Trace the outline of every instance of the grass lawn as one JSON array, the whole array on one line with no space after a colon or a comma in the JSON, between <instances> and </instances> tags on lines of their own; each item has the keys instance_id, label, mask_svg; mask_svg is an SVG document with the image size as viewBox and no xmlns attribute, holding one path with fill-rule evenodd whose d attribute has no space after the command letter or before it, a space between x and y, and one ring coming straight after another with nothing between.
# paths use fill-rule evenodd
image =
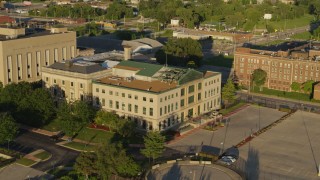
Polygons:
<instances>
[{"instance_id":1,"label":"grass lawn","mask_svg":"<svg viewBox=\"0 0 320 180\"><path fill-rule=\"evenodd\" d=\"M33 155L37 158L41 159L42 160L46 160L51 157L51 154L49 152L45 151L42 152L35 155Z\"/></svg>"},{"instance_id":2,"label":"grass lawn","mask_svg":"<svg viewBox=\"0 0 320 180\"><path fill-rule=\"evenodd\" d=\"M234 59L234 57L232 56L228 56L218 55L220 56L216 56L209 58L208 58L203 61L203 64L208 65L219 66L223 67L232 68L233 63Z\"/></svg>"},{"instance_id":3,"label":"grass lawn","mask_svg":"<svg viewBox=\"0 0 320 180\"><path fill-rule=\"evenodd\" d=\"M158 36L163 37L172 37L173 35L173 31L171 30L164 30L166 31Z\"/></svg>"},{"instance_id":4,"label":"grass lawn","mask_svg":"<svg viewBox=\"0 0 320 180\"><path fill-rule=\"evenodd\" d=\"M57 120L52 120L50 123L42 127L41 128L45 130L47 130L53 132L60 131L59 124Z\"/></svg>"},{"instance_id":5,"label":"grass lawn","mask_svg":"<svg viewBox=\"0 0 320 180\"><path fill-rule=\"evenodd\" d=\"M85 144L77 142L70 142L63 145L64 146L69 147L73 149L75 149L81 151L94 151L96 150L96 146L91 145L87 144Z\"/></svg>"},{"instance_id":6,"label":"grass lawn","mask_svg":"<svg viewBox=\"0 0 320 180\"><path fill-rule=\"evenodd\" d=\"M26 166L30 166L36 163L35 161L29 159L23 158L20 159L16 161L16 163Z\"/></svg>"},{"instance_id":7,"label":"grass lawn","mask_svg":"<svg viewBox=\"0 0 320 180\"><path fill-rule=\"evenodd\" d=\"M97 143L110 142L110 140L114 137L114 133L113 132L109 132L101 130L86 128L82 128L81 130L75 138L90 142Z\"/></svg>"},{"instance_id":8,"label":"grass lawn","mask_svg":"<svg viewBox=\"0 0 320 180\"><path fill-rule=\"evenodd\" d=\"M222 115L225 115L239 108L245 104L244 102L239 102L239 103L227 108L228 109L221 109L220 112Z\"/></svg>"},{"instance_id":9,"label":"grass lawn","mask_svg":"<svg viewBox=\"0 0 320 180\"><path fill-rule=\"evenodd\" d=\"M291 29L304 26L308 26L310 23L314 18L312 15L307 14L299 18L288 20L283 20L285 19L278 21L268 21L268 24L272 26L274 28L278 30L289 29ZM266 27L266 21L262 20L264 21L259 21L259 22L256 26L257 29L262 29Z\"/></svg>"},{"instance_id":10,"label":"grass lawn","mask_svg":"<svg viewBox=\"0 0 320 180\"><path fill-rule=\"evenodd\" d=\"M271 95L279 97L287 98L297 100L312 102L319 102L310 99L310 95L308 94L301 93L295 92L287 92L281 91L270 89L264 87L263 90L264 91L259 91L259 88L257 87L255 87L253 91L253 92L262 94Z\"/></svg>"},{"instance_id":11,"label":"grass lawn","mask_svg":"<svg viewBox=\"0 0 320 180\"><path fill-rule=\"evenodd\" d=\"M302 33L301 33L293 35L293 36L290 37L293 39L302 39L306 40L310 39L311 35L311 33L307 31Z\"/></svg>"}]
</instances>

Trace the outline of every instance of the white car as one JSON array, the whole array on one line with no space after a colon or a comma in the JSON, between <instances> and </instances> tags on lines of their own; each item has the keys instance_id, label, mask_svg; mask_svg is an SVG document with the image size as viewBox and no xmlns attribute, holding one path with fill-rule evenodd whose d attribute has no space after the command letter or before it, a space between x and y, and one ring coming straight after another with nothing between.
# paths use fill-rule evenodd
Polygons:
<instances>
[{"instance_id":1,"label":"white car","mask_svg":"<svg viewBox=\"0 0 320 180\"><path fill-rule=\"evenodd\" d=\"M222 155L221 160L226 161L231 161L233 163L237 160L232 156L223 156Z\"/></svg>"}]
</instances>

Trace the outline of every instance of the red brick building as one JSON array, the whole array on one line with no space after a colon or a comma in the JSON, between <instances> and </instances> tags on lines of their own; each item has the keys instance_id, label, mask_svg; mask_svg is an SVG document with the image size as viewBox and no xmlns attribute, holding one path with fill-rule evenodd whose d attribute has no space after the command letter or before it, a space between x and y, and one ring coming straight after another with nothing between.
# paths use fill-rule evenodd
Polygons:
<instances>
[{"instance_id":1,"label":"red brick building","mask_svg":"<svg viewBox=\"0 0 320 180\"><path fill-rule=\"evenodd\" d=\"M238 79L240 84L248 86L254 70L260 68L267 72L267 79L264 87L284 91L291 91L290 85L294 82L304 83L309 80L320 81L320 44L312 44L304 43L306 44L301 44L294 47L287 48L285 51L281 50L275 51L260 50L247 48L237 48L235 53L234 60L234 69L235 75Z\"/></svg>"},{"instance_id":2,"label":"red brick building","mask_svg":"<svg viewBox=\"0 0 320 180\"><path fill-rule=\"evenodd\" d=\"M314 99L319 100L320 100L320 83L316 83L318 84L314 85L313 96Z\"/></svg>"},{"instance_id":3,"label":"red brick building","mask_svg":"<svg viewBox=\"0 0 320 180\"><path fill-rule=\"evenodd\" d=\"M13 23L17 22L16 21L15 19L8 16L0 16L0 24Z\"/></svg>"}]
</instances>

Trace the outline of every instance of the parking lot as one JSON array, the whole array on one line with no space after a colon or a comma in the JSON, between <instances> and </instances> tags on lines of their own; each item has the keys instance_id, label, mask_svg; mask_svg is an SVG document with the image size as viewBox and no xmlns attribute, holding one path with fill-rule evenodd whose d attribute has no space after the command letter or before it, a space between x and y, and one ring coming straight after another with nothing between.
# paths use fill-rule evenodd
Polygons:
<instances>
[{"instance_id":1,"label":"parking lot","mask_svg":"<svg viewBox=\"0 0 320 180\"><path fill-rule=\"evenodd\" d=\"M244 167L248 174L249 179L302 179L320 179L317 175L317 171L320 161L320 133L319 129L320 125L320 118L318 114L316 114L299 111L276 126L252 140L251 142L240 148L240 156L246 160Z\"/></svg>"},{"instance_id":2,"label":"parking lot","mask_svg":"<svg viewBox=\"0 0 320 180\"><path fill-rule=\"evenodd\" d=\"M286 113L273 109L255 106L250 106L246 108L231 116L228 120L225 127L221 127L215 131L210 131L201 129L186 137L180 140L168 145L171 148L189 146L211 145L213 146L225 149L237 144L238 143L253 132L258 131L259 127L262 128L277 120Z\"/></svg>"}]
</instances>

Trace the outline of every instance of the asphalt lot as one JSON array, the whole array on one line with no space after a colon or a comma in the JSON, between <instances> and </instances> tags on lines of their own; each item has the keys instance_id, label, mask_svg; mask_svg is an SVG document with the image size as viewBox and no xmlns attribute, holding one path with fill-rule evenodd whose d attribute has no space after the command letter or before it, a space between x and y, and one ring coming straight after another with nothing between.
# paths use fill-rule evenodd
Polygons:
<instances>
[{"instance_id":1,"label":"asphalt lot","mask_svg":"<svg viewBox=\"0 0 320 180\"><path fill-rule=\"evenodd\" d=\"M16 143L9 148L25 153L29 153L37 149L43 149L47 151L52 154L52 156L49 160L42 162L40 162L32 167L38 170L42 171L46 171L51 169L51 168L66 164L72 161L74 161L79 153L77 152L57 145L47 136L22 130L20 130L20 135L16 138L15 142Z\"/></svg>"},{"instance_id":2,"label":"asphalt lot","mask_svg":"<svg viewBox=\"0 0 320 180\"><path fill-rule=\"evenodd\" d=\"M0 170L0 174L1 180L14 180L31 179L51 179L52 177L52 175L47 174L41 171L28 167L16 164L12 164Z\"/></svg>"},{"instance_id":3,"label":"asphalt lot","mask_svg":"<svg viewBox=\"0 0 320 180\"><path fill-rule=\"evenodd\" d=\"M308 112L299 111L276 126L264 133L254 139L248 144L240 148L240 156L247 161L246 167L249 179L288 179L305 180L320 179L317 175L317 168L320 162L320 140L319 142L320 133L319 129L320 125L320 115Z\"/></svg>"},{"instance_id":4,"label":"asphalt lot","mask_svg":"<svg viewBox=\"0 0 320 180\"><path fill-rule=\"evenodd\" d=\"M214 180L212 179L221 180L232 180L232 179L227 173L222 170L211 167L213 166L206 165L208 166L202 165L180 165L174 164L173 166L161 169L161 170L158 169L149 174L147 178L149 180L167 180L186 179L186 180L190 179L205 180Z\"/></svg>"},{"instance_id":5,"label":"asphalt lot","mask_svg":"<svg viewBox=\"0 0 320 180\"><path fill-rule=\"evenodd\" d=\"M167 146L173 149L191 146L210 145L223 149L225 149L237 144L252 133L258 130L260 125L260 129L268 125L277 120L286 113L273 109L262 107L254 106L250 106L246 108L233 115L229 119L229 124L224 127L222 127L215 131L210 131L201 129L186 137Z\"/></svg>"}]
</instances>

